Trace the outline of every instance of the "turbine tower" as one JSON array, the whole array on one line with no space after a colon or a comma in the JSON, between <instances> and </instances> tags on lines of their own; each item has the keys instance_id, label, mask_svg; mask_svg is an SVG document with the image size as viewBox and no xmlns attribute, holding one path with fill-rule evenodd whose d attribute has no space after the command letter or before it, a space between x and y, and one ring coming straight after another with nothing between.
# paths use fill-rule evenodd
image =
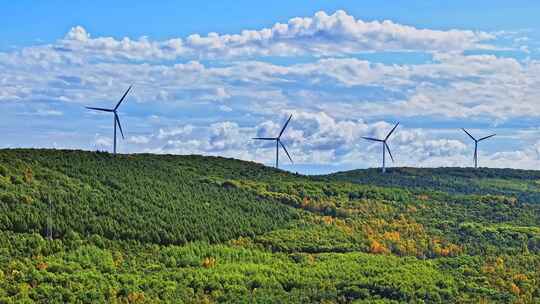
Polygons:
<instances>
[{"instance_id":1,"label":"turbine tower","mask_svg":"<svg viewBox=\"0 0 540 304\"><path fill-rule=\"evenodd\" d=\"M471 135L468 131L463 128L461 129L473 140L475 144L474 155L474 167L477 168L478 168L478 143L484 140L492 137L496 135L497 134L494 134L477 139Z\"/></svg>"},{"instance_id":2,"label":"turbine tower","mask_svg":"<svg viewBox=\"0 0 540 304\"><path fill-rule=\"evenodd\" d=\"M382 144L382 173L386 173L386 150L387 150L391 158L392 162L394 161L393 157L389 148L387 141L391 135L399 125L399 121L390 131L386 136L384 139L380 139L369 137L362 137L365 139L370 141L381 142Z\"/></svg>"},{"instance_id":3,"label":"turbine tower","mask_svg":"<svg viewBox=\"0 0 540 304\"><path fill-rule=\"evenodd\" d=\"M284 144L282 143L281 138L292 117L292 115L290 115L288 119L282 128L278 136L276 137L257 137L252 139L257 140L277 141L276 142L276 165L275 163L276 168L279 168L279 146L281 146L292 163L293 163L293 161L291 157Z\"/></svg>"},{"instance_id":4,"label":"turbine tower","mask_svg":"<svg viewBox=\"0 0 540 304\"><path fill-rule=\"evenodd\" d=\"M116 105L113 109L102 108L92 107L86 107L87 109L100 111L107 112L112 112L114 115L113 121L114 125L114 137L113 152L115 156L116 154L117 140L117 125L119 129L123 139L124 139L124 136L119 117L117 111L119 107L129 92L131 90L132 86L130 86Z\"/></svg>"}]
</instances>

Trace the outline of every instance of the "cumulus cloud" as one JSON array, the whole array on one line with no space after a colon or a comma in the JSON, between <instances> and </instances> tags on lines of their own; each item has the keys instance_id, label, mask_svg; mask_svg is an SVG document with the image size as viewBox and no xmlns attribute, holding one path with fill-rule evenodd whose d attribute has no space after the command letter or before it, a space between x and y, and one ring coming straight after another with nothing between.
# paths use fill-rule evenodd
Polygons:
<instances>
[{"instance_id":1,"label":"cumulus cloud","mask_svg":"<svg viewBox=\"0 0 540 304\"><path fill-rule=\"evenodd\" d=\"M265 112L279 106L293 104L297 107L308 107L312 110L333 110L372 116L386 115L468 117L480 115L501 119L524 115L540 115L540 106L537 97L540 93L540 62L532 60L524 61L487 55L465 55L461 53L435 51L431 62L407 65L375 63L357 58L338 57L317 59L307 63L281 65L249 59L227 61L219 65L203 64L197 61L169 64L163 64L141 56L143 62L116 62L111 59L140 48L130 45L126 40L118 41L111 38L91 38L83 28L75 28L60 44L69 41L83 42L96 40L106 45L120 45L116 47L95 46L96 52L103 52L102 58L91 61L83 49L69 51L56 45L29 47L17 52L0 54L0 83L4 84L0 97L0 101L21 101L54 100L77 103L100 102L117 98L118 90L134 82L137 88L129 97L138 102L206 102L211 101L228 102L219 109L226 112L234 111L234 103L247 103L253 111ZM350 21L351 16L336 13L310 22L303 22L322 30L337 27L340 22L322 21L344 18ZM304 38L307 28L301 27L292 32ZM324 34L333 39L340 34L334 29ZM153 45L146 37L141 43ZM355 24L364 23L355 19ZM333 41L332 45L343 46ZM312 43L301 39L304 44Z\"/></svg>"},{"instance_id":2,"label":"cumulus cloud","mask_svg":"<svg viewBox=\"0 0 540 304\"><path fill-rule=\"evenodd\" d=\"M428 116L442 116L459 118L472 117L490 117L494 119L506 119L523 116L540 116L540 102L538 98L540 94L540 62L536 61L519 62L512 58L502 58L489 55L472 55L466 56L458 54L448 55L437 54L434 59L435 63L405 66L385 66L386 72L382 75L380 68L368 71L374 77L379 74L381 79L373 82L363 81L364 85L373 85L381 87L389 91L396 89L403 93L402 96L395 97L385 102L363 102L357 106L355 112L367 113L373 115ZM352 74L348 72L347 83L353 83L357 78Z\"/></svg>"},{"instance_id":3,"label":"cumulus cloud","mask_svg":"<svg viewBox=\"0 0 540 304\"><path fill-rule=\"evenodd\" d=\"M64 113L58 110L44 109L37 109L37 110L29 112L24 113L20 113L22 114L31 116L48 117L62 116L63 114Z\"/></svg>"},{"instance_id":4,"label":"cumulus cloud","mask_svg":"<svg viewBox=\"0 0 540 304\"><path fill-rule=\"evenodd\" d=\"M237 34L226 34L210 33L205 36L194 34L184 38L176 38L164 41L153 41L146 37L135 40L129 38L117 39L110 37L102 37L92 38L82 26L76 26L70 30L56 48L61 51L83 53L90 56L107 56L121 59L144 60L187 58L224 58L254 56L270 56L327 55L349 54L370 51L406 50L439 51L457 51L489 47L485 44L496 37L485 32L462 30L442 30L420 29L410 26L395 23L391 21L365 21L355 18L341 10L329 15L321 10L311 17L298 17L290 19L287 23L276 23L273 27L256 30L244 30Z\"/></svg>"},{"instance_id":5,"label":"cumulus cloud","mask_svg":"<svg viewBox=\"0 0 540 304\"><path fill-rule=\"evenodd\" d=\"M200 98L202 100L207 100L221 102L219 101L224 101L230 98L231 98L231 96L224 87L216 87L211 89L208 93L203 94Z\"/></svg>"},{"instance_id":6,"label":"cumulus cloud","mask_svg":"<svg viewBox=\"0 0 540 304\"><path fill-rule=\"evenodd\" d=\"M220 151L232 149L237 149L242 150L244 147L245 138L237 124L233 122L226 121L224 122L215 123L210 126L211 134L209 138L209 142L208 149L215 151Z\"/></svg>"},{"instance_id":7,"label":"cumulus cloud","mask_svg":"<svg viewBox=\"0 0 540 304\"><path fill-rule=\"evenodd\" d=\"M292 121L283 135L282 139L296 163L332 165L337 164L347 164L351 166L378 166L380 162L380 144L366 141L361 136L384 137L395 124L385 121L377 121L370 123L357 120L338 119L324 112L310 112L294 111ZM271 164L274 160L275 146L273 142L250 140L253 136L270 137L277 136L287 116L284 112L279 119L262 121L251 127L242 127L232 121L225 121L206 126L190 126L191 132L187 134L180 132L158 133L150 136L159 139L156 143L159 147L152 152L167 153L177 153L189 151L193 153L209 155L226 155L248 160L253 160ZM437 164L457 166L467 166L470 162L470 146L458 139L444 139L429 130L399 126L388 142L396 160L395 165L412 165L427 166ZM174 129L182 130L186 127L180 126Z\"/></svg>"},{"instance_id":8,"label":"cumulus cloud","mask_svg":"<svg viewBox=\"0 0 540 304\"><path fill-rule=\"evenodd\" d=\"M108 148L112 145L113 141L112 138L103 136L96 133L94 143L98 148Z\"/></svg>"},{"instance_id":9,"label":"cumulus cloud","mask_svg":"<svg viewBox=\"0 0 540 304\"><path fill-rule=\"evenodd\" d=\"M194 126L190 125L183 125L185 126L177 127L173 127L166 129L159 129L157 136L158 139L163 139L173 137L177 138L181 138L191 134L194 128Z\"/></svg>"},{"instance_id":10,"label":"cumulus cloud","mask_svg":"<svg viewBox=\"0 0 540 304\"><path fill-rule=\"evenodd\" d=\"M130 143L139 144L147 144L149 143L151 139L147 136L141 135L137 136L130 136L128 140Z\"/></svg>"}]
</instances>

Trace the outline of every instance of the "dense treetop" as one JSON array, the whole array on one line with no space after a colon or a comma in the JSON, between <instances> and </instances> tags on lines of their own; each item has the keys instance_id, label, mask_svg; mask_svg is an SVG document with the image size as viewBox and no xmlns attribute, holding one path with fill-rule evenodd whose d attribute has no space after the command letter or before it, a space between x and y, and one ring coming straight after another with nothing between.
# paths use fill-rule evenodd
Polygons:
<instances>
[{"instance_id":1,"label":"dense treetop","mask_svg":"<svg viewBox=\"0 0 540 304\"><path fill-rule=\"evenodd\" d=\"M113 156L107 153L53 150L15 149L0 152L0 303L44 302L189 303L235 302L350 303L539 303L540 294L540 172L505 169L440 168L436 169L391 168L385 176L375 169L351 171L312 177L293 174L249 162L215 157L138 154Z\"/></svg>"}]
</instances>

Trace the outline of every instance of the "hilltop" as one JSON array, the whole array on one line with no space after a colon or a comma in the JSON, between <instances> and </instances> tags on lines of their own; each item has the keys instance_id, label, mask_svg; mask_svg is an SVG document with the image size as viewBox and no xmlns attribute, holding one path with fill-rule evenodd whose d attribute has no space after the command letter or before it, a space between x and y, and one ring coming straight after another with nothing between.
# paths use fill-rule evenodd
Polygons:
<instances>
[{"instance_id":1,"label":"hilltop","mask_svg":"<svg viewBox=\"0 0 540 304\"><path fill-rule=\"evenodd\" d=\"M405 167L401 168L388 168L386 174L381 174L379 169L364 169L341 172L317 177L322 180L335 181L344 181L354 183L375 185L380 186L405 188L419 192L435 190L453 194L481 194L504 195L516 197L523 201L540 203L540 171L530 170L486 168L460 168L456 167L440 168L418 168Z\"/></svg>"},{"instance_id":2,"label":"hilltop","mask_svg":"<svg viewBox=\"0 0 540 304\"><path fill-rule=\"evenodd\" d=\"M435 169L393 168L384 176L374 169L349 171L323 176L301 176L245 161L215 157L138 154L113 156L108 153L54 150L15 149L0 151L0 302L44 301L71 302L184 302L188 303L239 302L347 303L357 301L388 303L411 302L442 303L486 302L493 303L534 303L540 300L540 229L540 172L506 169L439 168ZM47 240L50 226L54 240Z\"/></svg>"}]
</instances>

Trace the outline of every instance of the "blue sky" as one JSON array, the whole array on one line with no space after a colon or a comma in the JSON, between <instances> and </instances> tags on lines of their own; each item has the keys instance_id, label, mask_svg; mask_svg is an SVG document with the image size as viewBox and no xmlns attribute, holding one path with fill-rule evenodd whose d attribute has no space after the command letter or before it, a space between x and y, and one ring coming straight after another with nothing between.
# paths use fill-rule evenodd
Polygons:
<instances>
[{"instance_id":1,"label":"blue sky","mask_svg":"<svg viewBox=\"0 0 540 304\"><path fill-rule=\"evenodd\" d=\"M472 162L472 144L459 128L466 127L479 136L495 132L497 136L481 145L480 165L496 167L536 168L539 164L540 138L536 123L540 114L540 24L536 15L540 8L538 1L394 1L383 4L378 1L273 1L264 5L251 1L229 3L200 1L160 1L158 6L150 2L116 1L15 1L2 4L0 26L0 147L50 147L95 150L111 150L112 117L85 111L84 106L112 106L131 83L135 85L120 112L127 139L119 143L119 152L132 153L139 152L220 155L273 164L272 146L248 140L254 136L272 136L290 113L295 116L283 139L296 163L282 163L285 169L307 173L318 173L377 166L380 160L379 147L362 140L361 136L382 136L397 120L402 123L390 141L398 166L469 166Z\"/></svg>"}]
</instances>

